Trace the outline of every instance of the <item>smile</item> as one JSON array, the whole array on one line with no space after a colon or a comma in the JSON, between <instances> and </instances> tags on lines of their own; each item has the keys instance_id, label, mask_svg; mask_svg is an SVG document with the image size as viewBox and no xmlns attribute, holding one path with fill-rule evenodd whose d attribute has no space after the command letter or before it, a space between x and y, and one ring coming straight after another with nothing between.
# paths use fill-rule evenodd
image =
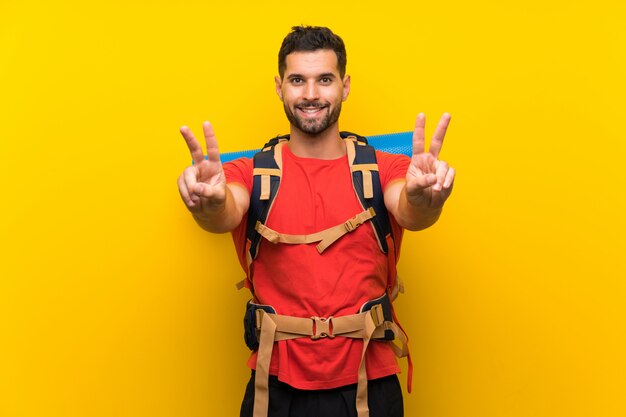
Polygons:
<instances>
[{"instance_id":1,"label":"smile","mask_svg":"<svg viewBox=\"0 0 626 417\"><path fill-rule=\"evenodd\" d=\"M318 114L326 108L326 106L317 107L319 106L311 107L297 106L296 108L302 113L305 115L313 116Z\"/></svg>"}]
</instances>

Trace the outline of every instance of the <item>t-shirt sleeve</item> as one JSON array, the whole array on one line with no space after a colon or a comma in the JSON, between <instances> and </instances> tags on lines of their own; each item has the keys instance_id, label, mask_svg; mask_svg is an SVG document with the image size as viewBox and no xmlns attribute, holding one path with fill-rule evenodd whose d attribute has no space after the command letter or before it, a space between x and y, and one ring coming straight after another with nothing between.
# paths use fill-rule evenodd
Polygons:
<instances>
[{"instance_id":1,"label":"t-shirt sleeve","mask_svg":"<svg viewBox=\"0 0 626 417\"><path fill-rule=\"evenodd\" d=\"M251 194L253 181L253 160L250 158L239 158L223 164L223 168L227 183L236 183L244 186Z\"/></svg>"},{"instance_id":2,"label":"t-shirt sleeve","mask_svg":"<svg viewBox=\"0 0 626 417\"><path fill-rule=\"evenodd\" d=\"M384 191L387 185L395 180L401 179L405 179L410 162L410 158L408 156L401 154L393 154L377 150L376 153L377 161L379 168L380 178L383 191Z\"/></svg>"}]
</instances>

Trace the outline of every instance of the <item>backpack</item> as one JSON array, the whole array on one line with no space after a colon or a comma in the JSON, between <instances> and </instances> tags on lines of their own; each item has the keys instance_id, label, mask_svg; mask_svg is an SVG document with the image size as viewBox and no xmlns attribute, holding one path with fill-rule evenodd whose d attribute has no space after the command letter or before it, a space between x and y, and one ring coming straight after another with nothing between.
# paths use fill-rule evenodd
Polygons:
<instances>
[{"instance_id":1,"label":"backpack","mask_svg":"<svg viewBox=\"0 0 626 417\"><path fill-rule=\"evenodd\" d=\"M253 293L253 285L250 267L258 255L261 239L265 238L274 243L304 244L318 242L317 250L321 253L336 240L368 221L373 229L380 250L387 255L389 276L388 275L387 291L392 300L403 290L396 276L397 250L389 217L385 204L377 163L375 149L369 145L365 137L349 132L339 132L346 146L354 191L364 211L343 223L315 234L306 236L281 234L266 227L265 224L270 214L273 203L279 191L282 169L282 148L289 139L289 135L277 136L265 144L261 151L253 156L253 184L247 218L246 241L246 255L247 259L246 278L240 286L247 286Z\"/></svg>"}]
</instances>

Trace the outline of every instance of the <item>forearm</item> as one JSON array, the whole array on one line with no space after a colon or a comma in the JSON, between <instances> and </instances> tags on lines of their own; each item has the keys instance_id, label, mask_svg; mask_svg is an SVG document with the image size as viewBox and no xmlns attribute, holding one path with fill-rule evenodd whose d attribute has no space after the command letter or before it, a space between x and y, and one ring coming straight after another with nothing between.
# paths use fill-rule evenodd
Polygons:
<instances>
[{"instance_id":1,"label":"forearm","mask_svg":"<svg viewBox=\"0 0 626 417\"><path fill-rule=\"evenodd\" d=\"M436 223L442 211L442 207L434 208L418 204L419 201L412 202L407 196L405 184L398 199L398 205L395 213L395 217L400 226L408 230L415 231L426 229Z\"/></svg>"},{"instance_id":2,"label":"forearm","mask_svg":"<svg viewBox=\"0 0 626 417\"><path fill-rule=\"evenodd\" d=\"M243 217L243 212L237 204L231 189L227 186L223 204L211 205L206 206L197 212L192 212L193 217L197 224L205 230L214 233L224 233L229 232L236 228L240 223Z\"/></svg>"}]
</instances>

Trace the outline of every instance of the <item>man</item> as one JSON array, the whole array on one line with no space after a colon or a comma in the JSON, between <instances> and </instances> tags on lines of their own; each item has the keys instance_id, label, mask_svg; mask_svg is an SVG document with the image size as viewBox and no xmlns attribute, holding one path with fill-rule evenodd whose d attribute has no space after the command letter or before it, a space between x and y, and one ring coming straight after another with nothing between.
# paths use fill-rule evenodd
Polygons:
<instances>
[{"instance_id":1,"label":"man","mask_svg":"<svg viewBox=\"0 0 626 417\"><path fill-rule=\"evenodd\" d=\"M391 255L384 253L374 227L351 227L324 249L306 239L327 230L334 230L363 210L353 184L348 155L356 146L340 137L338 122L342 104L350 93L350 76L345 74L346 54L343 40L325 27L294 27L284 40L279 53L279 75L275 79L276 89L290 124L290 140L281 145L280 191L274 196L270 214L262 226L272 232L260 244L258 256L252 261L248 253L246 215L257 192L253 187L254 167L251 159L240 159L222 166L212 126L206 121L203 126L208 158L204 157L200 144L186 126L180 129L195 162L177 179L181 197L198 224L206 230L216 233L231 232L243 267L248 273L247 286L253 291L255 303L271 306L276 313L306 323L314 322L311 334L319 334L325 325L321 338L297 337L289 340L269 339L269 357L262 359L261 348L250 357L249 366L257 371L250 380L241 409L241 416L269 417L342 416L403 416L402 395L396 375L399 371L394 352L388 343L373 341L367 312L356 314L361 306L390 292ZM403 229L422 230L436 222L452 189L455 171L438 158L450 117L445 113L436 128L428 153L424 149L425 115L419 114L415 123L412 158L376 151L376 168L395 241L392 245L399 249ZM356 337L334 337L343 317L364 319ZM261 345L268 324L273 324L272 314L262 314ZM269 371L269 406L266 394Z\"/></svg>"}]
</instances>

